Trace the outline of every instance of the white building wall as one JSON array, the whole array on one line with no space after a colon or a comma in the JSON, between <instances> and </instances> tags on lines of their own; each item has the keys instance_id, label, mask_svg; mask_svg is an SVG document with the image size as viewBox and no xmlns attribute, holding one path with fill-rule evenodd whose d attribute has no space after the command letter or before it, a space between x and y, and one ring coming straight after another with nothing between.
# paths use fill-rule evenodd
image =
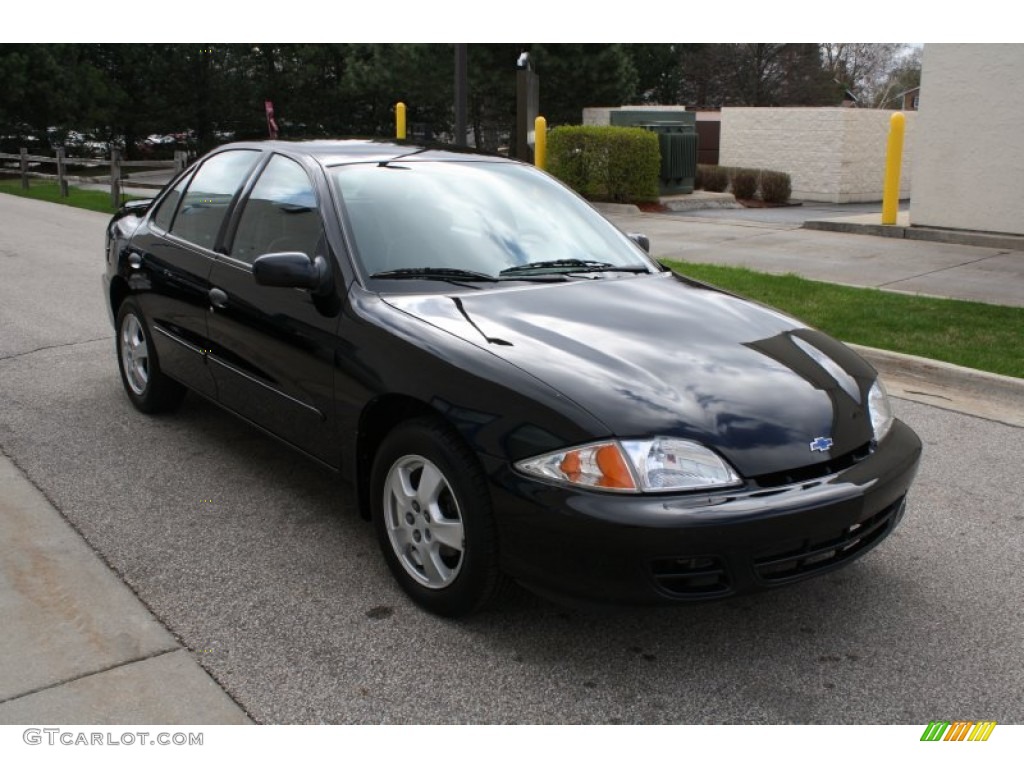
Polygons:
<instances>
[{"instance_id":1,"label":"white building wall","mask_svg":"<svg viewBox=\"0 0 1024 768\"><path fill-rule=\"evenodd\" d=\"M839 203L880 201L882 196L887 138L891 111L830 107L821 108L807 107L781 108L727 107L722 110L720 164L783 171L791 175L793 199ZM909 197L911 186L909 156L913 141L915 114L908 115L901 180L901 197Z\"/></svg>"},{"instance_id":2,"label":"white building wall","mask_svg":"<svg viewBox=\"0 0 1024 768\"><path fill-rule=\"evenodd\" d=\"M1024 67L1024 44L928 44L924 47L918 132L914 171L917 182L909 213L912 225L1024 234L1024 86L1020 83Z\"/></svg>"}]
</instances>

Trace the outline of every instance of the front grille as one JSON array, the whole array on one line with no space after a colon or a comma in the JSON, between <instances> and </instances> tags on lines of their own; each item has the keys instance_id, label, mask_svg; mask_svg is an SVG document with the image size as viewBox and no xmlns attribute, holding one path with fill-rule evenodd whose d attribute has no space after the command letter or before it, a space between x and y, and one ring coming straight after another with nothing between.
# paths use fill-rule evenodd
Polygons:
<instances>
[{"instance_id":1,"label":"front grille","mask_svg":"<svg viewBox=\"0 0 1024 768\"><path fill-rule=\"evenodd\" d=\"M728 575L725 565L719 557L711 556L702 557L662 558L653 561L651 565L652 574L657 585L664 591L674 596L695 598L723 596L731 591Z\"/></svg>"},{"instance_id":2,"label":"front grille","mask_svg":"<svg viewBox=\"0 0 1024 768\"><path fill-rule=\"evenodd\" d=\"M871 453L871 443L869 442L843 455L831 458L825 462L789 470L755 476L750 479L763 488L770 488L804 482L840 472L867 458Z\"/></svg>"},{"instance_id":3,"label":"front grille","mask_svg":"<svg viewBox=\"0 0 1024 768\"><path fill-rule=\"evenodd\" d=\"M877 543L889 533L899 516L905 499L901 498L878 513L831 536L808 539L769 551L759 553L754 560L755 572L765 582L782 582L797 579L810 574L833 567L862 553Z\"/></svg>"}]
</instances>

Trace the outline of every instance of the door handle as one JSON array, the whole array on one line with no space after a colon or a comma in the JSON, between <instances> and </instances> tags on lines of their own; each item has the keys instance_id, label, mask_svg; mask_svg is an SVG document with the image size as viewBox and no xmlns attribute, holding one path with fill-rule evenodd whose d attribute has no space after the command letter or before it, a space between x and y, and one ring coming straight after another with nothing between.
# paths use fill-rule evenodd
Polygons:
<instances>
[{"instance_id":1,"label":"door handle","mask_svg":"<svg viewBox=\"0 0 1024 768\"><path fill-rule=\"evenodd\" d=\"M208 293L211 305L210 310L212 311L216 308L223 309L227 307L228 301L228 295L222 290L218 288L211 288Z\"/></svg>"}]
</instances>

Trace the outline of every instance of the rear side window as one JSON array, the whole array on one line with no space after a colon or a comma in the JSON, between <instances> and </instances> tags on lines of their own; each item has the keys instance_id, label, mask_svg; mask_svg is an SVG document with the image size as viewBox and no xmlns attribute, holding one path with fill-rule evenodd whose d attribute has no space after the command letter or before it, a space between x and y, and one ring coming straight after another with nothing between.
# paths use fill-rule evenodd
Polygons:
<instances>
[{"instance_id":1,"label":"rear side window","mask_svg":"<svg viewBox=\"0 0 1024 768\"><path fill-rule=\"evenodd\" d=\"M277 252L301 252L311 257L316 253L317 244L321 237L322 228L315 191L306 173L297 162L276 154L262 172L246 202L232 246L231 257L251 264L260 255Z\"/></svg>"},{"instance_id":2,"label":"rear side window","mask_svg":"<svg viewBox=\"0 0 1024 768\"><path fill-rule=\"evenodd\" d=\"M259 156L259 152L251 150L233 150L216 155L205 162L196 173L184 194L170 232L178 237L210 250L214 247L219 230L232 200Z\"/></svg>"}]
</instances>

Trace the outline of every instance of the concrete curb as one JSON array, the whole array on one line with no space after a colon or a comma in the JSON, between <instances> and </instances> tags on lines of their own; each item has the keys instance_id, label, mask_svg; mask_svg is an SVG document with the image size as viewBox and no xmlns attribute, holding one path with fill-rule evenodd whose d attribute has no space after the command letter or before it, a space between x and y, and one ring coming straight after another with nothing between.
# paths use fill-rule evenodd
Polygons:
<instances>
[{"instance_id":1,"label":"concrete curb","mask_svg":"<svg viewBox=\"0 0 1024 768\"><path fill-rule=\"evenodd\" d=\"M1024 427L1024 379L994 374L926 358L851 344L846 344L866 359L878 370L891 395L1002 422L1013 426Z\"/></svg>"},{"instance_id":2,"label":"concrete curb","mask_svg":"<svg viewBox=\"0 0 1024 768\"><path fill-rule=\"evenodd\" d=\"M591 202L590 204L601 213L614 214L640 214L641 211L637 205L631 204L623 204L604 202Z\"/></svg>"},{"instance_id":3,"label":"concrete curb","mask_svg":"<svg viewBox=\"0 0 1024 768\"><path fill-rule=\"evenodd\" d=\"M741 209L745 207L737 202L733 194L729 193L719 193L699 190L687 195L673 195L660 198L660 203L673 212L682 212L698 210L719 209Z\"/></svg>"},{"instance_id":4,"label":"concrete curb","mask_svg":"<svg viewBox=\"0 0 1024 768\"><path fill-rule=\"evenodd\" d=\"M804 229L867 235L913 240L983 247L1005 250L1024 250L1024 237L1005 234L950 230L935 228L877 224L835 219L806 220L803 225Z\"/></svg>"},{"instance_id":5,"label":"concrete curb","mask_svg":"<svg viewBox=\"0 0 1024 768\"><path fill-rule=\"evenodd\" d=\"M745 207L735 201L735 197L729 193L713 193L700 190L690 194L665 196L659 199L659 203L671 211L676 212L717 209L741 209ZM602 213L613 214L639 214L644 212L636 205L601 202L592 202L593 206Z\"/></svg>"},{"instance_id":6,"label":"concrete curb","mask_svg":"<svg viewBox=\"0 0 1024 768\"><path fill-rule=\"evenodd\" d=\"M734 198L731 199L679 200L681 199L663 200L662 202L668 209L674 212L685 212L699 210L724 209L743 209L744 206L736 202Z\"/></svg>"}]
</instances>

